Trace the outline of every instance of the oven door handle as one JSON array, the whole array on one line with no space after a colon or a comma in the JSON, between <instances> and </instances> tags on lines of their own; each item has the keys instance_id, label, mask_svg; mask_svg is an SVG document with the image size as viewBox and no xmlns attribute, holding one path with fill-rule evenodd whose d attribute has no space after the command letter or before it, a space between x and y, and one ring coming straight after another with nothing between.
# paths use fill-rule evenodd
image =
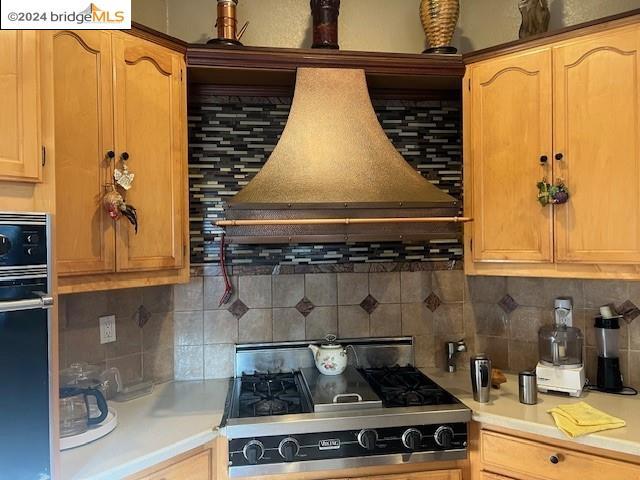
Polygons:
<instances>
[{"instance_id":1,"label":"oven door handle","mask_svg":"<svg viewBox=\"0 0 640 480\"><path fill-rule=\"evenodd\" d=\"M357 402L343 402L346 403L352 403L361 402L363 401L362 396L356 393L344 393L342 394L338 394L333 397L333 403L339 403L340 398L355 398Z\"/></svg>"},{"instance_id":2,"label":"oven door handle","mask_svg":"<svg viewBox=\"0 0 640 480\"><path fill-rule=\"evenodd\" d=\"M37 292L38 298L20 300L0 301L0 313L6 312L30 310L35 309L44 309L52 307L54 302L52 296L41 292Z\"/></svg>"}]
</instances>

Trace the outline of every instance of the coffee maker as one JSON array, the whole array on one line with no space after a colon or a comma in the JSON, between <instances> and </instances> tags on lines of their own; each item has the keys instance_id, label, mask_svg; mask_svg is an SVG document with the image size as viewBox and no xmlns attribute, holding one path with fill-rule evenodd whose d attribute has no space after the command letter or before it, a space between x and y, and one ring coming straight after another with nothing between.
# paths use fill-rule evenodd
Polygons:
<instances>
[{"instance_id":1,"label":"coffee maker","mask_svg":"<svg viewBox=\"0 0 640 480\"><path fill-rule=\"evenodd\" d=\"M620 369L619 352L619 346L620 320L622 316L614 314L610 306L602 306L600 309L600 315L595 318L595 326L597 349L598 356L597 361L597 380L596 385L598 390L611 393L621 392L623 389L623 382Z\"/></svg>"}]
</instances>

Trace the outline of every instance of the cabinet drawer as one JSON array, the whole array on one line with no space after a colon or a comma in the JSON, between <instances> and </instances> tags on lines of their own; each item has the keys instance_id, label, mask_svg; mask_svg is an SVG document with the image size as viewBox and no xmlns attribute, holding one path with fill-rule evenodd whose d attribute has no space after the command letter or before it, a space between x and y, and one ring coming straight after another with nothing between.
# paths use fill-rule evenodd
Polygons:
<instances>
[{"instance_id":1,"label":"cabinet drawer","mask_svg":"<svg viewBox=\"0 0 640 480\"><path fill-rule=\"evenodd\" d=\"M344 479L347 480L462 480L462 473L460 469L454 469L452 470L443 470L400 474L382 475L377 475L353 479Z\"/></svg>"},{"instance_id":2,"label":"cabinet drawer","mask_svg":"<svg viewBox=\"0 0 640 480\"><path fill-rule=\"evenodd\" d=\"M480 480L513 480L509 478L504 476L490 473L486 472L481 472L481 475Z\"/></svg>"},{"instance_id":3,"label":"cabinet drawer","mask_svg":"<svg viewBox=\"0 0 640 480\"><path fill-rule=\"evenodd\" d=\"M207 450L179 462L142 478L139 480L212 480L211 455L211 450Z\"/></svg>"},{"instance_id":4,"label":"cabinet drawer","mask_svg":"<svg viewBox=\"0 0 640 480\"><path fill-rule=\"evenodd\" d=\"M487 431L481 431L481 456L483 467L490 470L494 467L511 472L516 476L528 479L553 480L565 480L570 478L584 480L602 480L604 471L608 473L606 478L631 480L640 478L640 467L625 463L605 458L546 445L541 443ZM557 463L552 463L552 457L557 458Z\"/></svg>"}]
</instances>

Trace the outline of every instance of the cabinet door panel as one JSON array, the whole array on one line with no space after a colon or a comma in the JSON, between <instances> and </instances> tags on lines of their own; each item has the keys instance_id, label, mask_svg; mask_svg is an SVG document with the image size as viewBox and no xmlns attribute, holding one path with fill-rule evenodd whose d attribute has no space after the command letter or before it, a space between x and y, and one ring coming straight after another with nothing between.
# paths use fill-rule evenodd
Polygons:
<instances>
[{"instance_id":1,"label":"cabinet door panel","mask_svg":"<svg viewBox=\"0 0 640 480\"><path fill-rule=\"evenodd\" d=\"M115 99L117 156L126 151L129 155L128 167L135 175L133 186L126 194L126 200L138 210L139 230L136 235L133 227L124 220L118 221L117 249L117 271L149 270L181 267L183 262L183 198L186 181L186 154L184 142L185 116L186 103L181 76L183 61L181 55L141 40L117 35L114 39L114 59L116 67Z\"/></svg>"},{"instance_id":2,"label":"cabinet door panel","mask_svg":"<svg viewBox=\"0 0 640 480\"><path fill-rule=\"evenodd\" d=\"M418 472L401 474L377 475L359 478L350 480L462 480L462 472L458 468L453 470L442 470L422 472Z\"/></svg>"},{"instance_id":3,"label":"cabinet door panel","mask_svg":"<svg viewBox=\"0 0 640 480\"><path fill-rule=\"evenodd\" d=\"M549 48L514 55L476 65L472 74L470 133L472 179L471 194L474 221L472 227L473 255L474 261L552 262L552 212L550 207L542 207L537 201L537 184L544 176L551 177L552 106L551 101L551 58ZM542 156L549 157L546 165L540 162Z\"/></svg>"},{"instance_id":4,"label":"cabinet door panel","mask_svg":"<svg viewBox=\"0 0 640 480\"><path fill-rule=\"evenodd\" d=\"M0 34L0 103L2 107L0 118L0 179L32 182L41 180L40 100L39 86L39 43L38 32L32 31L2 30Z\"/></svg>"},{"instance_id":5,"label":"cabinet door panel","mask_svg":"<svg viewBox=\"0 0 640 480\"><path fill-rule=\"evenodd\" d=\"M546 176L551 178L550 163L552 126L551 97L551 56L549 48L493 60L474 67L472 75L471 104L471 141L473 225L473 257L475 261L499 261L552 262L552 213L550 207L542 207L537 201L536 183ZM550 159L543 165L540 160L543 154Z\"/></svg>"},{"instance_id":6,"label":"cabinet door panel","mask_svg":"<svg viewBox=\"0 0 640 480\"><path fill-rule=\"evenodd\" d=\"M640 263L640 28L625 28L602 35L595 35L554 48L554 108L555 112L554 143L556 152L562 153L563 159L555 163L554 170L556 178L563 178L572 196L567 204L556 206L556 254L558 262L611 263Z\"/></svg>"},{"instance_id":7,"label":"cabinet door panel","mask_svg":"<svg viewBox=\"0 0 640 480\"><path fill-rule=\"evenodd\" d=\"M115 272L115 231L113 224L102 204L102 197L107 183L111 182L111 162L105 153L113 148L111 33L99 31L62 31L51 34L53 57L56 161L57 243L56 255L58 272L61 276L77 274Z\"/></svg>"}]
</instances>

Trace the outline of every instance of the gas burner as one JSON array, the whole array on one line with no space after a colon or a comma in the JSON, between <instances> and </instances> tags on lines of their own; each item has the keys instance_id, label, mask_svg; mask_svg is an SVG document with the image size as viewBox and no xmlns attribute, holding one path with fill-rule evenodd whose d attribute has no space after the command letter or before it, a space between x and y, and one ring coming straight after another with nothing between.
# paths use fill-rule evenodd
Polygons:
<instances>
[{"instance_id":1,"label":"gas burner","mask_svg":"<svg viewBox=\"0 0 640 480\"><path fill-rule=\"evenodd\" d=\"M381 398L385 407L400 407L434 405L458 403L456 399L432 381L413 366L400 367L401 366L361 369L361 373Z\"/></svg>"},{"instance_id":2,"label":"gas burner","mask_svg":"<svg viewBox=\"0 0 640 480\"><path fill-rule=\"evenodd\" d=\"M238 400L239 418L301 413L304 411L301 389L295 375L291 373L258 373L250 375L243 375L240 382L240 392Z\"/></svg>"}]
</instances>

